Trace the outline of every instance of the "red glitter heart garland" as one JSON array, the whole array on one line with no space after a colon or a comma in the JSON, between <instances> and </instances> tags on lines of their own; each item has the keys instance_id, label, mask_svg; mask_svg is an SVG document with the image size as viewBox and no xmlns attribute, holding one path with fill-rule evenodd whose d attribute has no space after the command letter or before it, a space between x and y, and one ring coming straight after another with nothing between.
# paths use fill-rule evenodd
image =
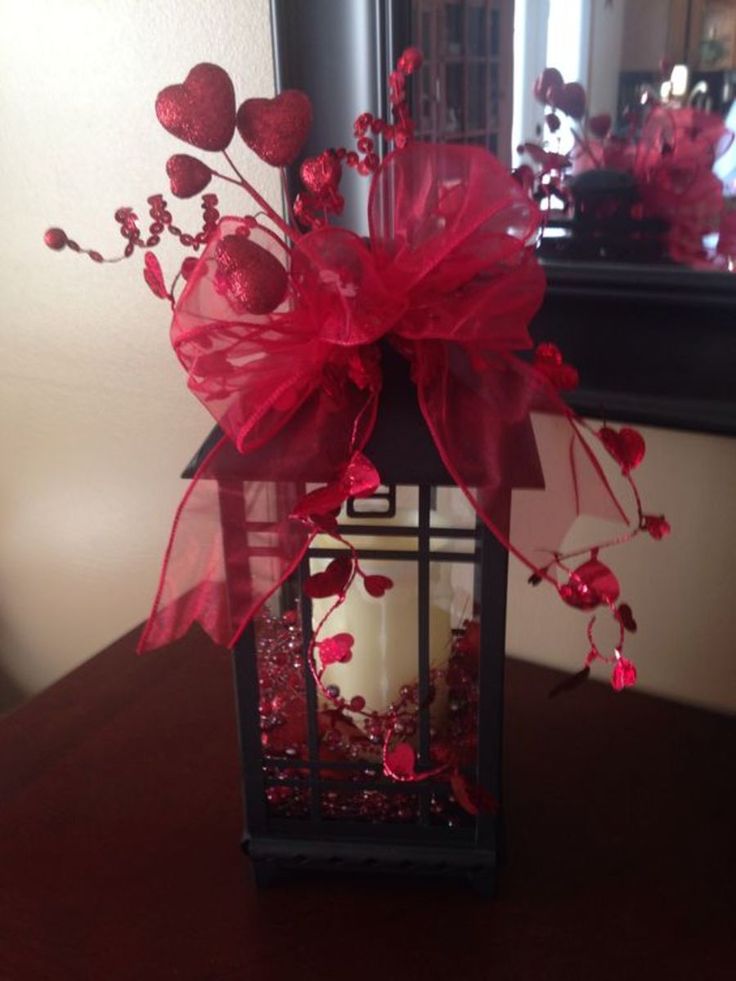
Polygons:
<instances>
[{"instance_id":1,"label":"red glitter heart garland","mask_svg":"<svg viewBox=\"0 0 736 981\"><path fill-rule=\"evenodd\" d=\"M393 581L387 576L376 574L364 576L364 586L369 595L378 598L383 597L385 593L393 587Z\"/></svg>"},{"instance_id":2,"label":"red glitter heart garland","mask_svg":"<svg viewBox=\"0 0 736 981\"><path fill-rule=\"evenodd\" d=\"M320 659L324 667L334 663L345 663L351 660L352 656L352 649L354 642L354 637L349 633L343 632L324 639L315 645L319 651Z\"/></svg>"},{"instance_id":3,"label":"red glitter heart garland","mask_svg":"<svg viewBox=\"0 0 736 981\"><path fill-rule=\"evenodd\" d=\"M625 427L618 431L605 425L600 430L598 435L611 456L620 464L624 475L639 466L644 457L646 448L644 439L638 431L631 428Z\"/></svg>"},{"instance_id":4,"label":"red glitter heart garland","mask_svg":"<svg viewBox=\"0 0 736 981\"><path fill-rule=\"evenodd\" d=\"M304 587L304 591L311 599L325 598L340 595L348 584L353 572L353 559L347 556L333 559L324 571L312 574L306 581Z\"/></svg>"},{"instance_id":5,"label":"red glitter heart garland","mask_svg":"<svg viewBox=\"0 0 736 981\"><path fill-rule=\"evenodd\" d=\"M349 497L370 497L380 486L380 477L374 465L360 451L353 454L339 480L310 492L299 501L292 512L292 517L314 520L317 516L328 519L326 527L332 528L335 520L328 520L333 516L333 512L338 511Z\"/></svg>"},{"instance_id":6,"label":"red glitter heart garland","mask_svg":"<svg viewBox=\"0 0 736 981\"><path fill-rule=\"evenodd\" d=\"M580 609L592 609L604 603L611 604L617 599L620 591L619 583L610 569L596 558L592 558L579 566L571 573L569 581L561 586L559 590L560 596L567 604Z\"/></svg>"}]
</instances>

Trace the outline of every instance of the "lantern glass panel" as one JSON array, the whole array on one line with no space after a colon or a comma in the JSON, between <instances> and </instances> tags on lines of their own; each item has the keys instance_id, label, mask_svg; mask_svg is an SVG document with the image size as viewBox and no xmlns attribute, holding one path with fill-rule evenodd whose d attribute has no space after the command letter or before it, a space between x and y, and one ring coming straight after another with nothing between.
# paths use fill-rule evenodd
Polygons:
<instances>
[{"instance_id":1,"label":"lantern glass panel","mask_svg":"<svg viewBox=\"0 0 736 981\"><path fill-rule=\"evenodd\" d=\"M430 527L449 528L463 530L474 530L477 522L477 515L463 492L457 486L441 486L433 489L433 495L432 506L430 510Z\"/></svg>"},{"instance_id":2,"label":"lantern glass panel","mask_svg":"<svg viewBox=\"0 0 736 981\"><path fill-rule=\"evenodd\" d=\"M359 580L355 581L344 603L331 613L325 627L325 634L350 633L354 638L352 658L347 662L333 664L325 669L324 681L327 686L337 685L341 696L349 700L356 696L363 697L368 708L384 713L399 694L400 688L417 680L418 642L417 578L415 561L399 561L383 558L361 559L361 567L367 575L385 575L393 581L393 588L380 598L370 596ZM315 628L331 608L333 598L312 601L312 623ZM309 570L323 568L328 560L311 559ZM391 547L395 547L395 541L389 540Z\"/></svg>"},{"instance_id":3,"label":"lantern glass panel","mask_svg":"<svg viewBox=\"0 0 736 981\"><path fill-rule=\"evenodd\" d=\"M466 497L455 487L381 487L373 498L350 502L338 516L340 529L356 549L362 574L390 577L394 585L381 597L370 596L358 574L343 602L330 612L336 597L310 599L300 590L306 577L323 572L336 556L349 554L346 545L327 535L316 536L299 572L283 586L260 615L254 631L259 690L260 735L267 818L417 826L436 833L474 827L474 818L454 795L448 772L461 770L472 783L477 778L478 706L480 547L481 533ZM383 752L389 723L389 746L407 742L415 753L417 775L439 767L451 757L451 766L429 780L399 782L383 774ZM320 679L332 698L319 689L306 661L312 634L321 639L347 633L353 638L351 657L325 667Z\"/></svg>"}]
</instances>

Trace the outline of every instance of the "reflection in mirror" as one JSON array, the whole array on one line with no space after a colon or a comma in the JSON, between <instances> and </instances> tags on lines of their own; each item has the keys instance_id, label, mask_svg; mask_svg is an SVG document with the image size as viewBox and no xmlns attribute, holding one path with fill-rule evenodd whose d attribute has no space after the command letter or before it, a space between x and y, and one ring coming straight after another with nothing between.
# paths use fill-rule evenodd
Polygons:
<instances>
[{"instance_id":1,"label":"reflection in mirror","mask_svg":"<svg viewBox=\"0 0 736 981\"><path fill-rule=\"evenodd\" d=\"M412 41L423 50L424 62L414 93L415 114L418 138L426 140L460 142L483 146L495 153L507 164L511 164L511 106L510 102L514 0L412 0Z\"/></svg>"},{"instance_id":2,"label":"reflection in mirror","mask_svg":"<svg viewBox=\"0 0 736 981\"><path fill-rule=\"evenodd\" d=\"M733 271L736 266L736 102L736 0L509 0L412 0L412 34L426 58L414 95L419 139L466 142L487 147L506 163L539 201L546 217L540 252L552 258L686 265L695 269Z\"/></svg>"}]
</instances>

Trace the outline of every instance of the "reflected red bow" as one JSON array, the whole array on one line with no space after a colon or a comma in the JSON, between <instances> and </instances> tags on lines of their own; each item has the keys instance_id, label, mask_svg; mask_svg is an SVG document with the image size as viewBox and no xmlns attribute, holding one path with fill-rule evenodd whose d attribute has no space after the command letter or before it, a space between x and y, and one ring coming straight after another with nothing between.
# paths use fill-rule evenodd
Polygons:
<instances>
[{"instance_id":1,"label":"reflected red bow","mask_svg":"<svg viewBox=\"0 0 736 981\"><path fill-rule=\"evenodd\" d=\"M232 645L257 610L296 568L319 524L298 518L308 483L327 483L332 505L356 491L347 476L373 429L381 387L379 340L388 340L410 361L421 411L447 470L494 533L539 576L554 581L551 558L576 516L585 511L620 521L626 519L576 421L558 397L548 373L520 360L514 352L531 346L526 326L541 303L545 280L530 247L540 219L535 205L494 158L475 147L413 143L387 157L374 177L369 202L369 242L344 229L326 227L303 235L290 247L252 219L225 218L219 225L176 307L171 341L189 377L189 385L226 433L198 471L177 514L154 607L139 646L144 651L172 641L198 620L218 644ZM508 521L511 489L524 489L540 518Z\"/></svg>"},{"instance_id":2,"label":"reflected red bow","mask_svg":"<svg viewBox=\"0 0 736 981\"><path fill-rule=\"evenodd\" d=\"M644 215L664 219L667 224L666 239L669 255L677 262L696 266L709 258L702 238L718 230L724 211L723 185L712 170L716 160L729 150L734 137L718 114L687 107L656 105L648 110L641 129L634 135L623 137L611 134L584 140L575 153L575 173L597 168L628 172L635 178Z\"/></svg>"}]
</instances>

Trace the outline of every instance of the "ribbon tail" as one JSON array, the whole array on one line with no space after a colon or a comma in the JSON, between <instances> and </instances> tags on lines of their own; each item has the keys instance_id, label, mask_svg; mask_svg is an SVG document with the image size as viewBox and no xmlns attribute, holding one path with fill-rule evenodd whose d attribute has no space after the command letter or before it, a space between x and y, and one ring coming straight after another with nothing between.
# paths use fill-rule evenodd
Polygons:
<instances>
[{"instance_id":1,"label":"ribbon tail","mask_svg":"<svg viewBox=\"0 0 736 981\"><path fill-rule=\"evenodd\" d=\"M138 644L138 653L160 648L185 634L197 622L216 644L231 648L256 612L296 569L309 544L310 534L305 525L289 516L304 487L298 481L248 481L238 472L243 463L226 436L221 439L200 466L177 509L152 610Z\"/></svg>"},{"instance_id":2,"label":"ribbon tail","mask_svg":"<svg viewBox=\"0 0 736 981\"><path fill-rule=\"evenodd\" d=\"M618 523L628 523L627 517L573 414L539 372L511 354L469 350L455 343L429 342L415 345L412 354L419 405L443 463L482 520L507 549L535 573L555 583L547 568L578 517L588 514Z\"/></svg>"},{"instance_id":3,"label":"ribbon tail","mask_svg":"<svg viewBox=\"0 0 736 981\"><path fill-rule=\"evenodd\" d=\"M321 389L311 394L274 438L246 453L239 453L228 437L221 438L199 467L176 512L153 607L137 648L139 652L154 650L182 636L197 622L217 644L231 648L260 608L298 568L314 533L313 525L292 516L310 484L329 483L341 475L353 453L364 445L374 424L379 387L360 389L346 384L339 412Z\"/></svg>"}]
</instances>

